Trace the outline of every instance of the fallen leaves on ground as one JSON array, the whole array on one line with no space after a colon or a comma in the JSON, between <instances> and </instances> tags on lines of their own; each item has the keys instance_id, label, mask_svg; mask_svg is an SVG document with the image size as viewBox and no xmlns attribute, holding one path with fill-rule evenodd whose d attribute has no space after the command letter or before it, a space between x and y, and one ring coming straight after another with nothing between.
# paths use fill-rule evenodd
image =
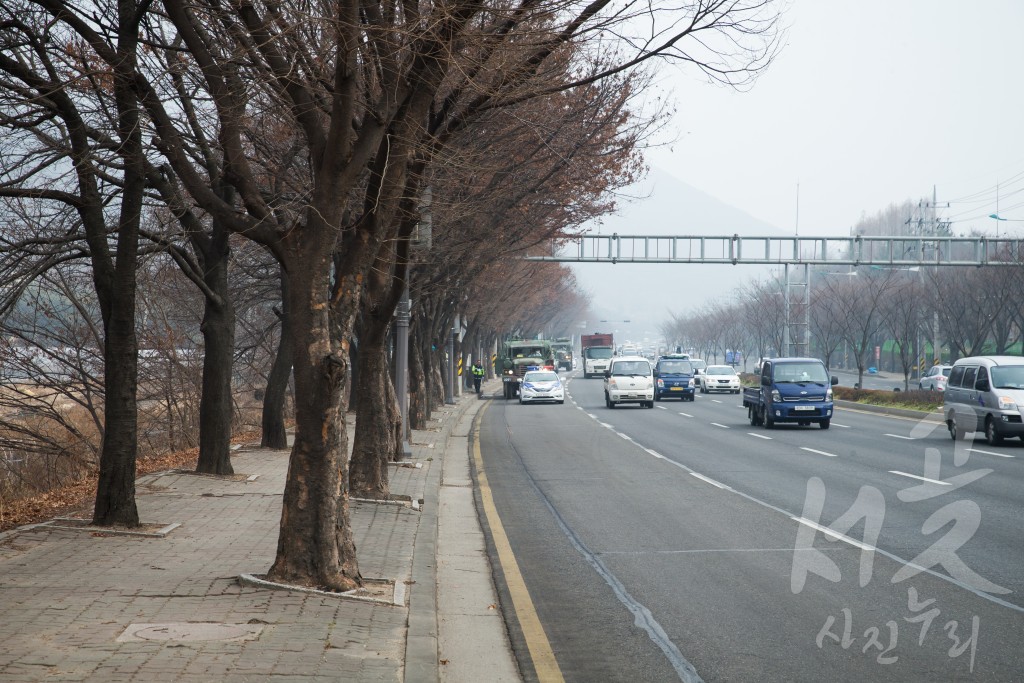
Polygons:
<instances>
[{"instance_id":1,"label":"fallen leaves on ground","mask_svg":"<svg viewBox=\"0 0 1024 683\"><path fill-rule=\"evenodd\" d=\"M91 510L94 504L98 477L94 475L35 496L11 501L4 501L0 507L0 532L19 526L41 522L76 511ZM198 459L198 447L186 450L148 458L140 458L137 463L137 476L174 469L194 469ZM232 443L249 443L260 438L260 432L247 432L232 437Z\"/></svg>"}]
</instances>

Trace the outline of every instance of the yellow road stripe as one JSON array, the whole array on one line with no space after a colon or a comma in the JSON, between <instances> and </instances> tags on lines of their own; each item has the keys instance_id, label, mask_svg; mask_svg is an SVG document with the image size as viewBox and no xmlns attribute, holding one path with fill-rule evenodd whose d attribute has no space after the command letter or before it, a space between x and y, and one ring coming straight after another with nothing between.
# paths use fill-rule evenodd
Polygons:
<instances>
[{"instance_id":1,"label":"yellow road stripe","mask_svg":"<svg viewBox=\"0 0 1024 683\"><path fill-rule=\"evenodd\" d=\"M499 564L501 565L517 617L539 680L543 683L554 683L565 682L543 627L537 614L496 509L483 466L480 449L479 426L481 418L488 406L479 411L474 429L474 444L473 453L485 516L497 550Z\"/></svg>"}]
</instances>

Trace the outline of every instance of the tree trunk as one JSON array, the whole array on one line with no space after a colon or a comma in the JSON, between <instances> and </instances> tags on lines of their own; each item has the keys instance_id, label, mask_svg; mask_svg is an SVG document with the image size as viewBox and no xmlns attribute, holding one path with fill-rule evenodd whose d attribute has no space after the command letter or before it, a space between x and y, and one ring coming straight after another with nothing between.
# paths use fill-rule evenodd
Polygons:
<instances>
[{"instance_id":1,"label":"tree trunk","mask_svg":"<svg viewBox=\"0 0 1024 683\"><path fill-rule=\"evenodd\" d=\"M279 315L281 327L278 349L268 379L264 397L262 413L262 437L261 446L265 448L282 449L287 448L287 437L284 413L288 384L291 377L294 354L294 343L287 303L286 279L282 270L281 278L282 298L282 309Z\"/></svg>"},{"instance_id":2,"label":"tree trunk","mask_svg":"<svg viewBox=\"0 0 1024 683\"><path fill-rule=\"evenodd\" d=\"M123 0L118 3L117 61L114 65L114 93L117 109L117 122L124 173L117 232L116 259L111 260L107 244L108 235L97 203L87 207L97 213L84 218L93 266L93 276L104 325L104 361L105 421L93 520L94 524L108 526L112 525L139 526L139 518L135 498L135 485L138 429L137 410L138 351L135 323L138 236L145 185L141 127L137 101L131 90L131 79L137 60L136 50L138 43L134 3Z\"/></svg>"},{"instance_id":3,"label":"tree trunk","mask_svg":"<svg viewBox=\"0 0 1024 683\"><path fill-rule=\"evenodd\" d=\"M234 473L230 458L231 423L233 404L231 387L235 333L235 312L228 288L228 261L229 257L228 234L224 229L217 230L215 225L215 234L202 252L203 278L211 294L204 297L205 307L201 329L205 345L199 431L199 453L196 471L209 474L229 475Z\"/></svg>"},{"instance_id":4,"label":"tree trunk","mask_svg":"<svg viewBox=\"0 0 1024 683\"><path fill-rule=\"evenodd\" d=\"M397 414L393 391L388 391L390 380L387 363L386 340L387 321L381 321L371 316L366 316L360 335L359 369L354 393L360 397L356 409L356 427L349 476L350 493L354 496L364 498L388 499L389 493L388 462L395 450L395 418Z\"/></svg>"},{"instance_id":5,"label":"tree trunk","mask_svg":"<svg viewBox=\"0 0 1024 683\"><path fill-rule=\"evenodd\" d=\"M410 326L409 375L409 419L410 429L416 429L421 430L425 428L429 414L427 397L429 393L427 374L424 370L422 343L420 336L420 328L414 321Z\"/></svg>"},{"instance_id":6,"label":"tree trunk","mask_svg":"<svg viewBox=\"0 0 1024 683\"><path fill-rule=\"evenodd\" d=\"M294 348L295 411L296 427L285 486L277 554L268 576L271 580L345 591L361 585L345 490L347 437L342 392L349 369L347 340L351 338L352 322L358 299L358 287L347 279L339 289L338 301L330 302L330 280L333 242L322 241L305 245L304 240L315 241L319 235L307 225L288 250L288 262L283 265L287 282L285 303L290 317ZM332 319L332 302L342 314ZM334 336L331 332L332 324L337 328Z\"/></svg>"}]
</instances>

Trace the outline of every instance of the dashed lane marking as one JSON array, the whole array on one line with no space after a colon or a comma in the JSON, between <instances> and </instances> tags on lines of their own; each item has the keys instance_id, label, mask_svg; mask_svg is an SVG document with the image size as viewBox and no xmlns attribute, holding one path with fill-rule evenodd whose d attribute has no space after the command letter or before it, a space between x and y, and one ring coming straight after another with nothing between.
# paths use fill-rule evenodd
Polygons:
<instances>
[{"instance_id":1,"label":"dashed lane marking","mask_svg":"<svg viewBox=\"0 0 1024 683\"><path fill-rule=\"evenodd\" d=\"M974 452L982 454L991 455L1004 458L1015 458L1016 456L1010 454L1006 454L971 448L967 448L967 452Z\"/></svg>"},{"instance_id":2,"label":"dashed lane marking","mask_svg":"<svg viewBox=\"0 0 1024 683\"><path fill-rule=\"evenodd\" d=\"M714 426L725 429L730 429L730 427L726 425L712 422L711 425Z\"/></svg>"},{"instance_id":3,"label":"dashed lane marking","mask_svg":"<svg viewBox=\"0 0 1024 683\"><path fill-rule=\"evenodd\" d=\"M806 447L801 447L801 451L802 450L830 457L836 457L838 455L827 452Z\"/></svg>"},{"instance_id":4,"label":"dashed lane marking","mask_svg":"<svg viewBox=\"0 0 1024 683\"><path fill-rule=\"evenodd\" d=\"M691 476L692 476L712 485L721 489L727 490L731 490L729 487L703 475L699 474L695 472L690 472Z\"/></svg>"},{"instance_id":5,"label":"dashed lane marking","mask_svg":"<svg viewBox=\"0 0 1024 683\"><path fill-rule=\"evenodd\" d=\"M750 432L748 432L748 434L757 438L763 439L766 440L771 440L774 438L769 436L761 434Z\"/></svg>"},{"instance_id":6,"label":"dashed lane marking","mask_svg":"<svg viewBox=\"0 0 1024 683\"><path fill-rule=\"evenodd\" d=\"M932 479L911 474L900 471L889 471L890 473L915 479L922 481L939 485L949 486L952 485L948 482Z\"/></svg>"}]
</instances>

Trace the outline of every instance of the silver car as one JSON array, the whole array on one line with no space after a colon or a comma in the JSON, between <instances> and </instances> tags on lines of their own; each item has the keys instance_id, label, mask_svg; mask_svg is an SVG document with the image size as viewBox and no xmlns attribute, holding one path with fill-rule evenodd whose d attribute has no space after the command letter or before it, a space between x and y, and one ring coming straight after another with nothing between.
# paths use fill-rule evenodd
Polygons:
<instances>
[{"instance_id":1,"label":"silver car","mask_svg":"<svg viewBox=\"0 0 1024 683\"><path fill-rule=\"evenodd\" d=\"M935 365L919 380L919 389L924 390L944 391L952 368L950 365Z\"/></svg>"},{"instance_id":2,"label":"silver car","mask_svg":"<svg viewBox=\"0 0 1024 683\"><path fill-rule=\"evenodd\" d=\"M1024 403L1024 356L978 356L958 359L951 370L944 395L943 412L951 437L955 440L964 438L968 432L983 432L989 445L998 445L1005 437L1019 437L1024 439L1024 421L1021 416Z\"/></svg>"}]
</instances>

